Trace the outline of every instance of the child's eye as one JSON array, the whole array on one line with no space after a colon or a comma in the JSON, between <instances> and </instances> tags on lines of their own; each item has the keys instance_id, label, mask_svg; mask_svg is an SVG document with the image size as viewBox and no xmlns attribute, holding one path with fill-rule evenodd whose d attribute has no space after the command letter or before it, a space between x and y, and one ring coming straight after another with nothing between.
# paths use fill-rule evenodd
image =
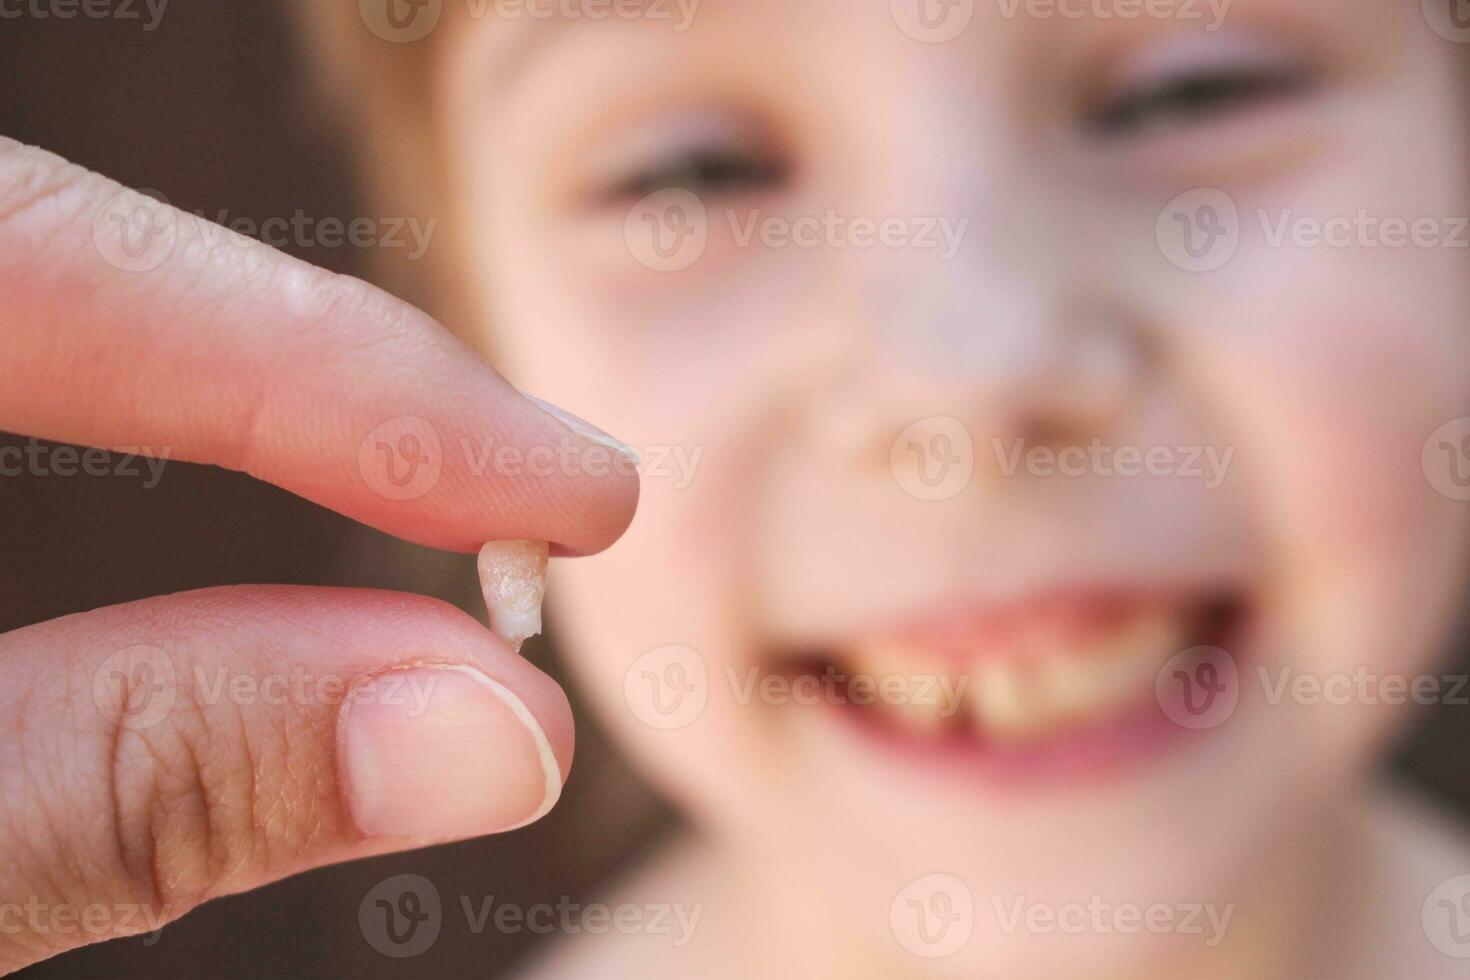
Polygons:
<instances>
[{"instance_id":1,"label":"child's eye","mask_svg":"<svg viewBox=\"0 0 1470 980\"><path fill-rule=\"evenodd\" d=\"M1216 69L1191 74L1186 73L1134 88L1089 111L1086 116L1088 127L1105 136L1116 137L1134 135L1146 129L1170 125L1186 125L1207 122L1214 118L1294 95L1306 87L1308 80L1304 73L1289 69Z\"/></svg>"},{"instance_id":2,"label":"child's eye","mask_svg":"<svg viewBox=\"0 0 1470 980\"><path fill-rule=\"evenodd\" d=\"M627 177L612 183L604 195L608 201L637 200L661 190L680 189L708 198L779 186L785 180L787 169L783 161L745 151L716 148L695 148L674 153L661 160L637 169Z\"/></svg>"}]
</instances>

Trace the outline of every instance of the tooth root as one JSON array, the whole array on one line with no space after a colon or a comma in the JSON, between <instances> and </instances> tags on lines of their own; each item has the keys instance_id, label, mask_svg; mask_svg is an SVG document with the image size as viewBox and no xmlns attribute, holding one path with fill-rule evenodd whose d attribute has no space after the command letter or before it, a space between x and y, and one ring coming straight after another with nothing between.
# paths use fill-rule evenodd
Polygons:
<instances>
[{"instance_id":1,"label":"tooth root","mask_svg":"<svg viewBox=\"0 0 1470 980\"><path fill-rule=\"evenodd\" d=\"M524 640L541 632L542 625L541 609L545 591L549 549L548 543L543 541L502 541L486 543L478 554L478 570L492 630L518 653Z\"/></svg>"}]
</instances>

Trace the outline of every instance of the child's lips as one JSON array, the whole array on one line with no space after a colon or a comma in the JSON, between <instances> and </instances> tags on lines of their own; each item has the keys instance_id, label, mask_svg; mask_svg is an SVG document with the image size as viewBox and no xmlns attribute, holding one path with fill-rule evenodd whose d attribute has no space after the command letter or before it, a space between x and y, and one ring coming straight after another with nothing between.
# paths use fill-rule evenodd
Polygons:
<instances>
[{"instance_id":1,"label":"child's lips","mask_svg":"<svg viewBox=\"0 0 1470 980\"><path fill-rule=\"evenodd\" d=\"M809 651L780 668L793 675L836 672L845 685L836 700L871 727L906 739L932 742L952 750L957 739L987 750L1043 745L1097 730L1098 726L1156 713L1155 686L1159 670L1183 649L1222 642L1241 614L1243 601L1230 591L1197 591L1187 594L1092 589L1035 596L1001 606L969 605L917 620L910 627L867 636L837 649Z\"/></svg>"}]
</instances>

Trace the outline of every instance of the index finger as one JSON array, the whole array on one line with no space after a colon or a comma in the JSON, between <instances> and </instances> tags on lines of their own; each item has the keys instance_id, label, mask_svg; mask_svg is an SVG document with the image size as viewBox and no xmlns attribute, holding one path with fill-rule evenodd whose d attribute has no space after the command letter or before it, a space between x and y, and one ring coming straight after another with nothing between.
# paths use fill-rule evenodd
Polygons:
<instances>
[{"instance_id":1,"label":"index finger","mask_svg":"<svg viewBox=\"0 0 1470 980\"><path fill-rule=\"evenodd\" d=\"M138 448L146 453L244 471L384 531L432 547L471 552L488 540L550 540L559 553L591 553L610 545L630 523L639 486L633 460L610 436L518 392L463 343L425 314L362 281L326 272L153 200L45 152L0 137L0 379L0 429L93 446Z\"/></svg>"}]
</instances>

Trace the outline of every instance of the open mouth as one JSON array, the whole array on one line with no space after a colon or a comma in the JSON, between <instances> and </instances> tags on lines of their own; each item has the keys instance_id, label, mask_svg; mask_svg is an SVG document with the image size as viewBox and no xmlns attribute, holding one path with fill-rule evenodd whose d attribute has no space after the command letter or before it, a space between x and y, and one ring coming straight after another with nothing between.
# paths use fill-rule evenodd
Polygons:
<instances>
[{"instance_id":1,"label":"open mouth","mask_svg":"<svg viewBox=\"0 0 1470 980\"><path fill-rule=\"evenodd\" d=\"M1233 648L1246 621L1248 604L1238 591L1216 590L1181 597L1100 592L1058 594L995 607L965 609L835 648L807 648L778 656L776 669L793 687L821 691L820 702L831 704L869 735L902 747L1035 768L1060 761L1091 763L1123 746L1131 753L1169 730L1186 731L1168 720L1157 698L1159 672L1180 653L1202 647Z\"/></svg>"}]
</instances>

